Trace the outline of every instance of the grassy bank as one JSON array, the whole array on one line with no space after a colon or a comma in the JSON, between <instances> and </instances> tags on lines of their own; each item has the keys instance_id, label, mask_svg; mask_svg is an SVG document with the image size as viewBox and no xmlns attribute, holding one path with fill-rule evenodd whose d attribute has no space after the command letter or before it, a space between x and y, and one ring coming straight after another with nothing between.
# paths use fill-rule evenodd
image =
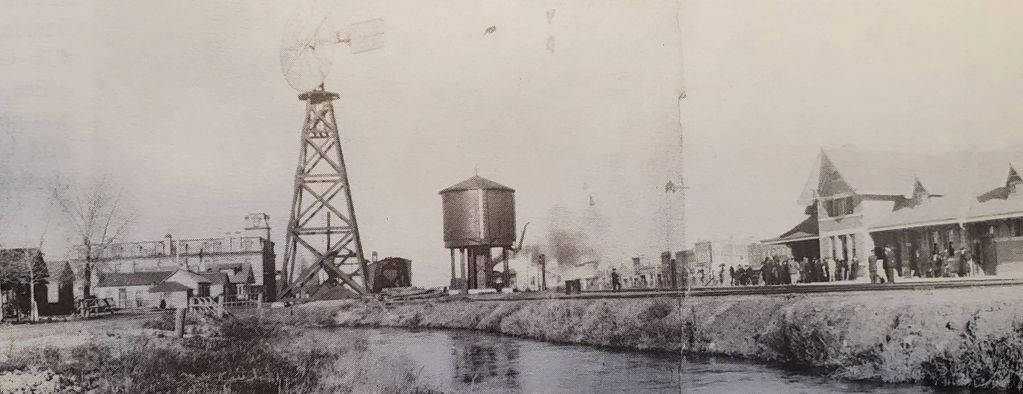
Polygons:
<instances>
[{"instance_id":1,"label":"grassy bank","mask_svg":"<svg viewBox=\"0 0 1023 394\"><path fill-rule=\"evenodd\" d=\"M439 300L385 304L375 301L353 300L316 302L304 305L289 313L311 325L368 326L472 329L553 342L580 344L613 348L730 356L802 366L839 378L897 383L912 382L936 385L1023 390L1023 330L1017 317L1023 316L1023 301L1017 288L997 288L776 296L699 297L682 302L671 298L524 301Z\"/></svg>"},{"instance_id":2,"label":"grassy bank","mask_svg":"<svg viewBox=\"0 0 1023 394\"><path fill-rule=\"evenodd\" d=\"M158 316L149 320L138 322L122 321L128 331L131 324L158 329L156 335L125 335L114 340L96 341L74 346L34 346L0 351L0 392L61 392L162 393L257 392L261 393L356 392L430 392L427 388L419 387L414 371L395 371L395 380L383 382L369 381L365 369L371 356L367 354L365 338L349 338L345 341L317 341L316 345L295 346L304 340L303 332L277 322L253 318L230 320L204 328L205 334L174 340L158 330L166 325L167 317Z\"/></svg>"}]
</instances>

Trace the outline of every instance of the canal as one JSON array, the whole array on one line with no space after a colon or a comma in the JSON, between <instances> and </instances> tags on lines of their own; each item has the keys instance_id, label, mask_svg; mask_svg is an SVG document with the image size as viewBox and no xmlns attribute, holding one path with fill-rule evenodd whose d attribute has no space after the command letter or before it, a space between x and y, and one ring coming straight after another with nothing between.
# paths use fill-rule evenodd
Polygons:
<instances>
[{"instance_id":1,"label":"canal","mask_svg":"<svg viewBox=\"0 0 1023 394\"><path fill-rule=\"evenodd\" d=\"M394 378L387 375L399 370L414 371L419 375L417 381L428 387L448 392L592 393L601 392L730 393L906 393L935 392L927 387L908 385L884 385L840 381L806 372L726 358L682 358L674 355L637 352L612 351L576 345L561 345L472 331L441 330L359 329L332 329L330 335L350 336L355 335L365 339L374 364L370 369L378 382Z\"/></svg>"}]
</instances>

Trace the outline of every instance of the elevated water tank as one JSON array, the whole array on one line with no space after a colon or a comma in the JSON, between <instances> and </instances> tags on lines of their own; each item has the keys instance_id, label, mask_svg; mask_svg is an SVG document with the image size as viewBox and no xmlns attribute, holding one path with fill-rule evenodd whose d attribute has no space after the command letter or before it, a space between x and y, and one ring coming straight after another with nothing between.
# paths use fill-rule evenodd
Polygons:
<instances>
[{"instance_id":1,"label":"elevated water tank","mask_svg":"<svg viewBox=\"0 0 1023 394\"><path fill-rule=\"evenodd\" d=\"M515 241L515 213L514 190L505 186L477 175L440 191L442 198L445 248L502 247L511 248Z\"/></svg>"}]
</instances>

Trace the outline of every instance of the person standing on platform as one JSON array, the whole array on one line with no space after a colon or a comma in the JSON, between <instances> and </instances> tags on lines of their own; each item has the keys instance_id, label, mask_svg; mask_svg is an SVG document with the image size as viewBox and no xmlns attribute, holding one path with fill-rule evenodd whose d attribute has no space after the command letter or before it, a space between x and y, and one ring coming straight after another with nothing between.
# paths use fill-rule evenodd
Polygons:
<instances>
[{"instance_id":1,"label":"person standing on platform","mask_svg":"<svg viewBox=\"0 0 1023 394\"><path fill-rule=\"evenodd\" d=\"M968 253L965 247L959 249L959 267L958 271L960 277L965 277L969 276L970 269L969 264Z\"/></svg>"},{"instance_id":2,"label":"person standing on platform","mask_svg":"<svg viewBox=\"0 0 1023 394\"><path fill-rule=\"evenodd\" d=\"M868 258L868 270L870 278L871 283L875 284L879 283L879 279L877 273L877 257L875 254L871 254Z\"/></svg>"},{"instance_id":3,"label":"person standing on platform","mask_svg":"<svg viewBox=\"0 0 1023 394\"><path fill-rule=\"evenodd\" d=\"M932 247L932 254L928 268L927 273L929 277L940 277L940 270L942 258L938 249L937 243L934 243Z\"/></svg>"},{"instance_id":4,"label":"person standing on platform","mask_svg":"<svg viewBox=\"0 0 1023 394\"><path fill-rule=\"evenodd\" d=\"M887 283L891 284L895 284L895 266L896 268L894 253L890 245L886 245L884 249L884 253L883 268L885 272Z\"/></svg>"}]
</instances>

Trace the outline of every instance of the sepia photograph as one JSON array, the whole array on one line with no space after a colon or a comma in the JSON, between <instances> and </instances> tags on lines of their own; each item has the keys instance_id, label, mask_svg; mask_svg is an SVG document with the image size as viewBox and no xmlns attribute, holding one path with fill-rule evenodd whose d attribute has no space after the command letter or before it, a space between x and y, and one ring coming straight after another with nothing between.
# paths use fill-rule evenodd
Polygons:
<instances>
[{"instance_id":1,"label":"sepia photograph","mask_svg":"<svg viewBox=\"0 0 1023 394\"><path fill-rule=\"evenodd\" d=\"M1011 0L0 0L0 393L1023 393L1023 2Z\"/></svg>"}]
</instances>

